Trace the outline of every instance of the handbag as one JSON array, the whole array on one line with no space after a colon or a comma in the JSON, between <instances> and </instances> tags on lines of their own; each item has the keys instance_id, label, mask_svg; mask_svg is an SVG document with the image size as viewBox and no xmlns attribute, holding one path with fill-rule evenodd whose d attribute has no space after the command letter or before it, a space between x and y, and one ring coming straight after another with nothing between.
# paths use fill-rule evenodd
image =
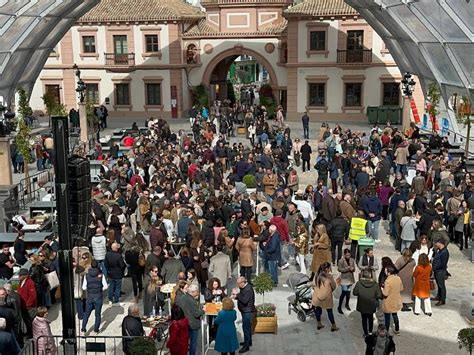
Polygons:
<instances>
[{"instance_id":1,"label":"handbag","mask_svg":"<svg viewBox=\"0 0 474 355\"><path fill-rule=\"evenodd\" d=\"M205 269L207 269L209 267L209 263L205 260L206 261L201 262L201 267Z\"/></svg>"},{"instance_id":2,"label":"handbag","mask_svg":"<svg viewBox=\"0 0 474 355\"><path fill-rule=\"evenodd\" d=\"M52 271L52 272L46 274L45 276L48 283L51 289L57 288L60 284L58 276L56 271Z\"/></svg>"},{"instance_id":3,"label":"handbag","mask_svg":"<svg viewBox=\"0 0 474 355\"><path fill-rule=\"evenodd\" d=\"M435 281L434 279L430 279L430 291L432 291L436 289Z\"/></svg>"},{"instance_id":4,"label":"handbag","mask_svg":"<svg viewBox=\"0 0 474 355\"><path fill-rule=\"evenodd\" d=\"M144 267L146 263L146 260L144 254L141 252L140 252L138 260L138 263L140 267Z\"/></svg>"}]
</instances>

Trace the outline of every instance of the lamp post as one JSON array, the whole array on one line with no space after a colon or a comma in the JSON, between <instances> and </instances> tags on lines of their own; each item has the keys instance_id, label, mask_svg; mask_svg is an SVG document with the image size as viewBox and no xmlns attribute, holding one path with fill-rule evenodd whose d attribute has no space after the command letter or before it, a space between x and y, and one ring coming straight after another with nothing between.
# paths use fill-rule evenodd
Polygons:
<instances>
[{"instance_id":1,"label":"lamp post","mask_svg":"<svg viewBox=\"0 0 474 355\"><path fill-rule=\"evenodd\" d=\"M414 90L416 83L413 79L411 74L408 72L406 72L403 77L401 81L402 87L402 92L404 96L403 101L402 127L403 133L409 128L411 121L411 117L410 110L411 108L410 103L412 98L412 94Z\"/></svg>"},{"instance_id":2,"label":"lamp post","mask_svg":"<svg viewBox=\"0 0 474 355\"><path fill-rule=\"evenodd\" d=\"M73 69L77 80L76 93L77 91L79 101L78 105L79 109L80 129L80 139L85 145L85 147L88 147L88 126L86 108L84 101L85 101L86 85L81 77L81 72L77 65L78 64L74 64L72 69Z\"/></svg>"}]
</instances>

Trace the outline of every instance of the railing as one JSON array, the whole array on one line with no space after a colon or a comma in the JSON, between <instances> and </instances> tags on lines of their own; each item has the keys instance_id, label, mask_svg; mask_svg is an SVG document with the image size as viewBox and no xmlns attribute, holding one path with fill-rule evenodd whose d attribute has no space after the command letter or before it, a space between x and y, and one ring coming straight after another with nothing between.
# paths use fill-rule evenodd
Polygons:
<instances>
[{"instance_id":1,"label":"railing","mask_svg":"<svg viewBox=\"0 0 474 355\"><path fill-rule=\"evenodd\" d=\"M27 204L40 199L40 189L44 187L47 184L53 182L53 169L47 169L29 176L28 178L24 178L20 180L18 187L18 196L20 204L20 209L26 209Z\"/></svg>"},{"instance_id":2,"label":"railing","mask_svg":"<svg viewBox=\"0 0 474 355\"><path fill-rule=\"evenodd\" d=\"M135 64L135 53L115 54L117 53L105 53L105 56L106 66L134 66Z\"/></svg>"},{"instance_id":3,"label":"railing","mask_svg":"<svg viewBox=\"0 0 474 355\"><path fill-rule=\"evenodd\" d=\"M368 64L372 63L372 49L350 50L341 50L337 49L337 63L342 64Z\"/></svg>"},{"instance_id":4,"label":"railing","mask_svg":"<svg viewBox=\"0 0 474 355\"><path fill-rule=\"evenodd\" d=\"M124 338L132 340L138 338L144 338L139 336L76 336L77 348L77 354L108 354L119 355L124 354L122 346ZM57 350L56 354L62 354L64 349L64 342L62 336L52 335L54 336L42 336L35 340L31 339L26 342L20 354L23 355L46 355L50 353L43 351L38 346L39 343L54 343ZM156 354L163 354L166 340L166 337L159 339L154 338L158 350Z\"/></svg>"}]
</instances>

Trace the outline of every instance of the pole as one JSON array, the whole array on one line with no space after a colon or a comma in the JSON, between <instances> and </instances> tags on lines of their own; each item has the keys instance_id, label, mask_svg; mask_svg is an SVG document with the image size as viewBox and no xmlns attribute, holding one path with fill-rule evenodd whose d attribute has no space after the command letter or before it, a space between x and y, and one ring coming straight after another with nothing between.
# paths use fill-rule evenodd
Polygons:
<instances>
[{"instance_id":1,"label":"pole","mask_svg":"<svg viewBox=\"0 0 474 355\"><path fill-rule=\"evenodd\" d=\"M69 203L70 197L68 173L68 121L67 117L52 117L54 143L56 162L54 166L55 176L55 190L59 240L60 250L58 251L59 257L59 268L61 271L61 281L60 285L63 334L63 339L64 355L70 355L77 354L74 301L73 284L72 255L73 241L70 232L70 208Z\"/></svg>"},{"instance_id":2,"label":"pole","mask_svg":"<svg viewBox=\"0 0 474 355\"><path fill-rule=\"evenodd\" d=\"M471 121L470 114L468 114L466 120L467 118L467 131L465 149L465 156L467 160L469 157L469 149L471 137L470 138L471 126Z\"/></svg>"},{"instance_id":3,"label":"pole","mask_svg":"<svg viewBox=\"0 0 474 355\"><path fill-rule=\"evenodd\" d=\"M411 117L411 97L405 95L403 98L402 122L402 130L403 134L409 127L410 129Z\"/></svg>"}]
</instances>

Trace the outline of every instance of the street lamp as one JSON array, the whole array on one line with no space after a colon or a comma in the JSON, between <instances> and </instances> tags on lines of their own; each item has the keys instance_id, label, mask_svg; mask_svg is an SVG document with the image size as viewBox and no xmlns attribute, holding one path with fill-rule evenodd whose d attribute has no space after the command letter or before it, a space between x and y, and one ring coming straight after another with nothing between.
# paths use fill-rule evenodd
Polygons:
<instances>
[{"instance_id":1,"label":"street lamp","mask_svg":"<svg viewBox=\"0 0 474 355\"><path fill-rule=\"evenodd\" d=\"M411 97L412 94L414 90L414 85L415 87L416 83L413 79L411 74L408 72L406 72L403 77L402 82L401 80L402 87L402 91L405 96Z\"/></svg>"},{"instance_id":2,"label":"street lamp","mask_svg":"<svg viewBox=\"0 0 474 355\"><path fill-rule=\"evenodd\" d=\"M404 133L410 126L411 119L410 118L410 110L411 106L410 103L412 94L414 90L416 83L413 79L411 73L407 72L403 75L403 79L401 80L402 88L402 92L404 96L403 100L402 119L402 128Z\"/></svg>"},{"instance_id":3,"label":"street lamp","mask_svg":"<svg viewBox=\"0 0 474 355\"><path fill-rule=\"evenodd\" d=\"M73 69L77 78L77 82L76 93L77 91L79 97L79 101L81 104L84 103L85 98L85 94L86 86L84 82L81 78L81 76L80 78L81 72L78 67L77 64L73 64Z\"/></svg>"}]
</instances>

